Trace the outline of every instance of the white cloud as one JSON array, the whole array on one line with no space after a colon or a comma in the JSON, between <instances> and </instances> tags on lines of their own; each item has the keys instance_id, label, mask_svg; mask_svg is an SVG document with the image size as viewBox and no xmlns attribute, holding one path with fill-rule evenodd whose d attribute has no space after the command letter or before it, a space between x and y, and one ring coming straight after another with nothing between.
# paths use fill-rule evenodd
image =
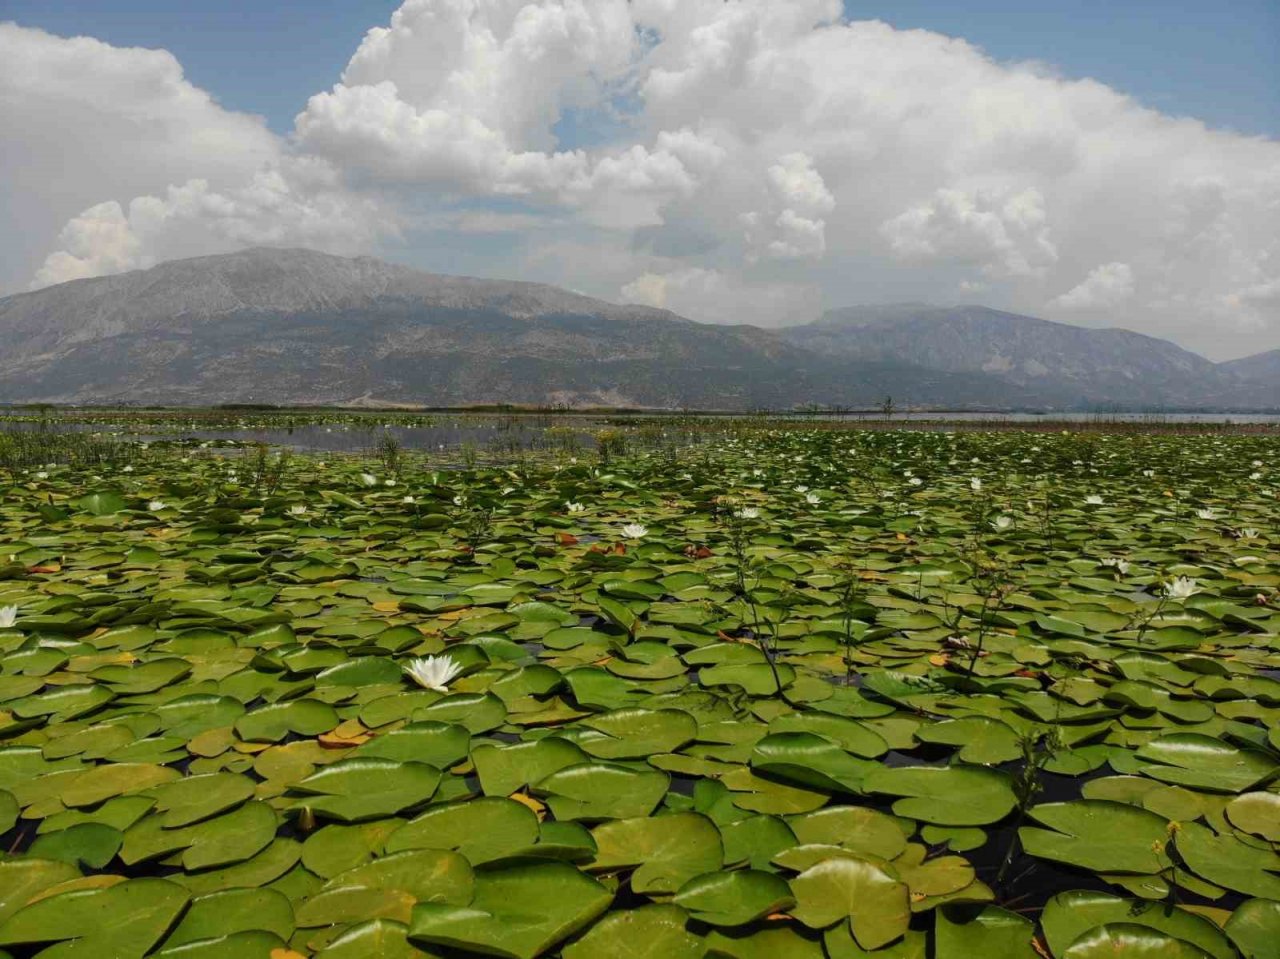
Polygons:
<instances>
[{"instance_id":1,"label":"white cloud","mask_svg":"<svg viewBox=\"0 0 1280 959\"><path fill-rule=\"evenodd\" d=\"M247 184L224 192L214 191L206 180L196 179L168 188L163 197L146 195L131 199L127 215L115 200L100 204L74 217L57 236L61 249L49 255L35 275L33 288L84 277L148 267L158 260L222 252L258 245L301 246L354 254L374 246L379 234L393 231L389 215L374 202L351 195L335 186L331 172L313 162L286 158L254 175Z\"/></svg>"},{"instance_id":2,"label":"white cloud","mask_svg":"<svg viewBox=\"0 0 1280 959\"><path fill-rule=\"evenodd\" d=\"M801 322L813 317L819 307L816 291L810 287L780 283L744 282L741 277L699 267L690 267L663 273L646 272L621 287L621 301L672 310L686 316L697 316L708 322L727 324L755 322L764 315L784 322Z\"/></svg>"},{"instance_id":3,"label":"white cloud","mask_svg":"<svg viewBox=\"0 0 1280 959\"><path fill-rule=\"evenodd\" d=\"M340 252L370 249L378 235L395 231L395 220L374 198L349 192L335 169L321 158L291 155L285 144L254 117L227 111L183 78L180 64L165 51L113 47L90 38L62 38L10 24L0 24L0 122L6 131L6 148L0 152L0 203L14 212L5 245L0 284L11 287L34 286L148 266L160 259L225 251L256 244L305 245Z\"/></svg>"},{"instance_id":4,"label":"white cloud","mask_svg":"<svg viewBox=\"0 0 1280 959\"><path fill-rule=\"evenodd\" d=\"M1280 144L1162 115L1097 82L1064 79L1035 64L998 64L964 41L871 21L843 22L839 0L536 0L407 0L387 25L370 31L333 87L303 105L289 144L272 137L257 119L227 112L184 80L173 57L7 28L0 39L0 121L19 133L0 173L17 171L36 245L56 252L43 275L71 275L247 241L373 247L401 210L410 260L417 235L428 269L451 270L441 229L465 240L472 265L487 235L495 250L486 270L664 303L699 319L779 323L820 307L879 300L980 298L993 306L1081 322L1125 325L1221 356L1280 346L1275 293L1280 269ZM31 199L63 154L81 157L67 173L69 198L41 206ZM562 144L557 123L569 115L592 136ZM346 218L359 226L348 235L330 226Z\"/></svg>"},{"instance_id":5,"label":"white cloud","mask_svg":"<svg viewBox=\"0 0 1280 959\"><path fill-rule=\"evenodd\" d=\"M1069 310L1095 310L1119 306L1134 295L1134 274L1129 265L1121 262L1112 262L1095 267L1082 282L1050 302L1051 306Z\"/></svg>"},{"instance_id":6,"label":"white cloud","mask_svg":"<svg viewBox=\"0 0 1280 959\"><path fill-rule=\"evenodd\" d=\"M949 260L978 267L987 277L1043 275L1059 255L1048 234L1042 196L1035 188L1029 188L1014 195L1002 197L986 191L970 192L953 189L940 189L927 201L917 204L882 224L881 230L894 253L904 258L923 260Z\"/></svg>"}]
</instances>

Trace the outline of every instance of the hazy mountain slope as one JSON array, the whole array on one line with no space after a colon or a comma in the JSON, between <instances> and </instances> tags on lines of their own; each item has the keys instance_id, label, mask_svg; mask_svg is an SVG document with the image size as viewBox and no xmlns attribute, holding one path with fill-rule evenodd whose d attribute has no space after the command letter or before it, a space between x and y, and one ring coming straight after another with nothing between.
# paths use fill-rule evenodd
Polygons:
<instances>
[{"instance_id":1,"label":"hazy mountain slope","mask_svg":"<svg viewBox=\"0 0 1280 959\"><path fill-rule=\"evenodd\" d=\"M953 372L983 372L1051 397L1064 405L1099 404L1162 405L1196 403L1221 377L1214 363L1169 342L1121 329L1088 329L975 306L945 307L903 304L877 307L855 307L827 312L818 322L784 330L784 337L795 345L860 361L893 361Z\"/></svg>"},{"instance_id":2,"label":"hazy mountain slope","mask_svg":"<svg viewBox=\"0 0 1280 959\"><path fill-rule=\"evenodd\" d=\"M899 361L866 363L820 356L755 327L704 326L652 308L611 304L544 285L434 275L366 258L347 259L301 250L262 249L165 263L150 270L73 282L0 300L0 332L7 346L0 358L0 401L123 401L162 403L270 402L337 403L368 399L428 404L519 402L721 408L784 407L806 403L871 404L887 393L918 403L988 406L1036 404L1045 398L983 374L916 369Z\"/></svg>"},{"instance_id":3,"label":"hazy mountain slope","mask_svg":"<svg viewBox=\"0 0 1280 959\"><path fill-rule=\"evenodd\" d=\"M1252 382L1267 382L1280 384L1280 348L1266 352L1219 364L1219 369L1237 381Z\"/></svg>"},{"instance_id":4,"label":"hazy mountain slope","mask_svg":"<svg viewBox=\"0 0 1280 959\"><path fill-rule=\"evenodd\" d=\"M1278 349L1218 364L1218 369L1225 380L1210 397L1211 403L1230 408L1280 408L1280 349Z\"/></svg>"}]
</instances>

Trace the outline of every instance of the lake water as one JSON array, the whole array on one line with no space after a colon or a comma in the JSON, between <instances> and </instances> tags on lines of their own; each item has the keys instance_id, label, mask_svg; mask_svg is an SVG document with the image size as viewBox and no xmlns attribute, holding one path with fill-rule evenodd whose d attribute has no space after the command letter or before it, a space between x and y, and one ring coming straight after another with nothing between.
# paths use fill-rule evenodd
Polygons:
<instances>
[{"instance_id":1,"label":"lake water","mask_svg":"<svg viewBox=\"0 0 1280 959\"><path fill-rule=\"evenodd\" d=\"M142 442L181 441L201 443L261 443L303 451L346 453L372 453L390 436L405 450L424 452L467 450L507 456L523 452L592 450L597 431L624 424L661 426L673 438L682 433L681 425L693 427L690 436L706 436L705 427L736 418L725 414L660 414L576 415L425 414L395 413L389 423L376 413L354 413L331 416L298 414L296 423L281 424L295 418L286 414L238 415L202 411L189 420L173 413L85 414L88 421L74 419L75 413L61 413L45 419L33 418L29 411L0 411L0 430L88 432ZM811 422L883 429L897 424L918 429L946 429L948 424L966 427L1043 424L1046 429L1065 424L1162 427L1227 425L1280 428L1280 414L1203 413L1169 414L1131 413L938 412L908 411L887 418L878 412L750 415L741 417L752 422L772 421L795 425Z\"/></svg>"}]
</instances>

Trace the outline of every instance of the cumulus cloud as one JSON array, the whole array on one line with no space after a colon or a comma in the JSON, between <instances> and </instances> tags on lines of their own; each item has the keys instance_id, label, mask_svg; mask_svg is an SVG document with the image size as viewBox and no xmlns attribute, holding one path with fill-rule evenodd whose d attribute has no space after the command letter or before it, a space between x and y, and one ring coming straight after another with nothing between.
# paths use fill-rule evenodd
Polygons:
<instances>
[{"instance_id":1,"label":"cumulus cloud","mask_svg":"<svg viewBox=\"0 0 1280 959\"><path fill-rule=\"evenodd\" d=\"M1116 307L1134 295L1134 274L1128 263L1112 262L1095 267L1081 283L1051 301L1050 305L1070 310L1085 310Z\"/></svg>"},{"instance_id":2,"label":"cumulus cloud","mask_svg":"<svg viewBox=\"0 0 1280 959\"><path fill-rule=\"evenodd\" d=\"M424 267L453 269L440 235L496 239L486 272L562 283L599 295L662 303L700 320L776 324L809 318L801 311L868 301L980 299L994 306L1078 322L1130 326L1221 357L1280 346L1280 144L1161 114L1095 81L1066 79L1037 64L998 63L961 39L844 18L839 0L726 0L406 0L387 25L372 28L332 87L302 103L290 141L273 138L256 119L229 113L185 82L171 56L8 29L0 44L21 35L22 69L0 52L0 90L27 90L30 117L74 115L94 132L67 134L85 153L91 140L110 141L105 169L75 169L75 203L44 226L45 280L246 240L367 246L403 226L406 260L421 234ZM46 119L41 134L61 150L65 139ZM345 236L326 225L345 218L359 225ZM13 131L13 98L4 95L0 108ZM29 193L39 162L22 169ZM19 136L18 154L39 150Z\"/></svg>"},{"instance_id":3,"label":"cumulus cloud","mask_svg":"<svg viewBox=\"0 0 1280 959\"><path fill-rule=\"evenodd\" d=\"M742 277L699 267L689 267L664 273L645 273L624 285L621 290L623 302L668 309L686 316L702 316L704 321L725 324L746 323L766 309L771 315L795 322L802 322L812 317L819 306L817 291L811 287L794 284L744 281Z\"/></svg>"},{"instance_id":4,"label":"cumulus cloud","mask_svg":"<svg viewBox=\"0 0 1280 959\"><path fill-rule=\"evenodd\" d=\"M1042 194L1032 187L1012 196L1003 197L987 192L969 192L952 189L940 189L927 201L917 204L881 225L881 230L894 253L902 257L926 261L941 259L973 265L987 276L1016 276L1043 275L1059 255L1048 234Z\"/></svg>"},{"instance_id":5,"label":"cumulus cloud","mask_svg":"<svg viewBox=\"0 0 1280 959\"><path fill-rule=\"evenodd\" d=\"M0 24L0 122L6 131L6 148L0 152L0 202L13 213L6 235L0 284L11 287L35 286L149 266L160 259L224 251L261 244L312 246L337 252L368 250L380 235L394 233L397 221L376 198L350 192L336 169L321 157L297 156L257 118L223 109L205 92L187 82L177 61L165 51L113 47L88 37L64 38L10 24Z\"/></svg>"}]
</instances>

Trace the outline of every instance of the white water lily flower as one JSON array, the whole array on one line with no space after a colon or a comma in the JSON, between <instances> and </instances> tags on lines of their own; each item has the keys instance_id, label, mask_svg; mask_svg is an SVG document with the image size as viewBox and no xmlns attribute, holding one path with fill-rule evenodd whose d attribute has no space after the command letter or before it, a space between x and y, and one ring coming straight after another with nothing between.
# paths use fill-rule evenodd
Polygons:
<instances>
[{"instance_id":1,"label":"white water lily flower","mask_svg":"<svg viewBox=\"0 0 1280 959\"><path fill-rule=\"evenodd\" d=\"M1262 479L1263 475L1261 472L1256 471L1250 474L1249 479L1255 481Z\"/></svg>"},{"instance_id":2,"label":"white water lily flower","mask_svg":"<svg viewBox=\"0 0 1280 959\"><path fill-rule=\"evenodd\" d=\"M49 475L47 471L42 470L35 473L35 477L39 479L46 479Z\"/></svg>"},{"instance_id":3,"label":"white water lily flower","mask_svg":"<svg viewBox=\"0 0 1280 959\"><path fill-rule=\"evenodd\" d=\"M807 485L799 484L801 485L796 485L792 488L795 492L803 494L808 492L809 488Z\"/></svg>"},{"instance_id":4,"label":"white water lily flower","mask_svg":"<svg viewBox=\"0 0 1280 959\"><path fill-rule=\"evenodd\" d=\"M993 520L991 524L994 529L1002 531L1010 528L1013 524L1013 519L1006 515L999 515Z\"/></svg>"},{"instance_id":5,"label":"white water lily flower","mask_svg":"<svg viewBox=\"0 0 1280 959\"><path fill-rule=\"evenodd\" d=\"M0 628L6 629L14 627L17 619L18 607L15 605L0 606Z\"/></svg>"},{"instance_id":6,"label":"white water lily flower","mask_svg":"<svg viewBox=\"0 0 1280 959\"><path fill-rule=\"evenodd\" d=\"M622 527L623 536L629 539L639 539L645 536L649 531L647 527L642 524L636 523L629 523Z\"/></svg>"},{"instance_id":7,"label":"white water lily flower","mask_svg":"<svg viewBox=\"0 0 1280 959\"><path fill-rule=\"evenodd\" d=\"M1197 585L1197 581L1193 578L1183 576L1179 576L1165 585L1164 592L1165 596L1172 599L1185 599L1201 591Z\"/></svg>"},{"instance_id":8,"label":"white water lily flower","mask_svg":"<svg viewBox=\"0 0 1280 959\"><path fill-rule=\"evenodd\" d=\"M466 497L460 494L453 496L452 501L454 505L459 507L463 506L466 502Z\"/></svg>"},{"instance_id":9,"label":"white water lily flower","mask_svg":"<svg viewBox=\"0 0 1280 959\"><path fill-rule=\"evenodd\" d=\"M1259 531L1254 528L1242 528L1238 533L1238 538L1243 539L1255 539L1259 537Z\"/></svg>"},{"instance_id":10,"label":"white water lily flower","mask_svg":"<svg viewBox=\"0 0 1280 959\"><path fill-rule=\"evenodd\" d=\"M810 505L818 505L821 501L819 496L815 493L806 493L805 496L806 503Z\"/></svg>"},{"instance_id":11,"label":"white water lily flower","mask_svg":"<svg viewBox=\"0 0 1280 959\"><path fill-rule=\"evenodd\" d=\"M760 515L759 509L754 507L745 507L734 512L734 516L740 519L751 520L758 519Z\"/></svg>"},{"instance_id":12,"label":"white water lily flower","mask_svg":"<svg viewBox=\"0 0 1280 959\"><path fill-rule=\"evenodd\" d=\"M134 467L131 465L127 465L122 467L122 472L129 473L134 472Z\"/></svg>"},{"instance_id":13,"label":"white water lily flower","mask_svg":"<svg viewBox=\"0 0 1280 959\"><path fill-rule=\"evenodd\" d=\"M162 510L166 508L167 504L162 501L163 500L153 500L148 503L148 509L153 512Z\"/></svg>"},{"instance_id":14,"label":"white water lily flower","mask_svg":"<svg viewBox=\"0 0 1280 959\"><path fill-rule=\"evenodd\" d=\"M1108 567L1114 568L1123 575L1128 573L1130 568L1130 562L1122 558L1110 557L1101 559L1101 565Z\"/></svg>"},{"instance_id":15,"label":"white water lily flower","mask_svg":"<svg viewBox=\"0 0 1280 959\"><path fill-rule=\"evenodd\" d=\"M1251 466L1254 468L1260 468L1264 465L1262 461L1256 459L1252 461Z\"/></svg>"},{"instance_id":16,"label":"white water lily flower","mask_svg":"<svg viewBox=\"0 0 1280 959\"><path fill-rule=\"evenodd\" d=\"M448 654L414 659L403 666L405 673L412 679L424 688L442 693L447 693L447 684L461 672L461 667Z\"/></svg>"},{"instance_id":17,"label":"white water lily flower","mask_svg":"<svg viewBox=\"0 0 1280 959\"><path fill-rule=\"evenodd\" d=\"M377 485L377 478L373 474L367 473L360 473L360 479L363 485L371 487Z\"/></svg>"},{"instance_id":18,"label":"white water lily flower","mask_svg":"<svg viewBox=\"0 0 1280 959\"><path fill-rule=\"evenodd\" d=\"M568 513L579 513L585 511L585 507L582 503L574 501L566 501L565 505Z\"/></svg>"},{"instance_id":19,"label":"white water lily flower","mask_svg":"<svg viewBox=\"0 0 1280 959\"><path fill-rule=\"evenodd\" d=\"M970 478L970 489L975 492L981 491L983 484L981 479L977 477Z\"/></svg>"},{"instance_id":20,"label":"white water lily flower","mask_svg":"<svg viewBox=\"0 0 1280 959\"><path fill-rule=\"evenodd\" d=\"M1215 519L1217 515L1215 511L1211 508L1197 509L1196 514L1199 518L1207 520Z\"/></svg>"},{"instance_id":21,"label":"white water lily flower","mask_svg":"<svg viewBox=\"0 0 1280 959\"><path fill-rule=\"evenodd\" d=\"M912 476L908 481L910 485L917 487L923 484L923 480L921 478Z\"/></svg>"},{"instance_id":22,"label":"white water lily flower","mask_svg":"<svg viewBox=\"0 0 1280 959\"><path fill-rule=\"evenodd\" d=\"M289 507L289 511L290 515L299 516L307 514L307 506L299 504L294 504Z\"/></svg>"},{"instance_id":23,"label":"white water lily flower","mask_svg":"<svg viewBox=\"0 0 1280 959\"><path fill-rule=\"evenodd\" d=\"M383 485L387 487L393 487L397 484L395 480L390 478L385 480Z\"/></svg>"},{"instance_id":24,"label":"white water lily flower","mask_svg":"<svg viewBox=\"0 0 1280 959\"><path fill-rule=\"evenodd\" d=\"M402 498L401 502L405 504L414 504L416 501L414 495L406 495Z\"/></svg>"},{"instance_id":25,"label":"white water lily flower","mask_svg":"<svg viewBox=\"0 0 1280 959\"><path fill-rule=\"evenodd\" d=\"M1103 505L1104 501L1103 497L1098 494L1091 494L1086 497L1084 502L1088 505Z\"/></svg>"},{"instance_id":26,"label":"white water lily flower","mask_svg":"<svg viewBox=\"0 0 1280 959\"><path fill-rule=\"evenodd\" d=\"M1145 477L1150 478L1155 476L1155 471L1152 469L1144 469L1141 474Z\"/></svg>"}]
</instances>

